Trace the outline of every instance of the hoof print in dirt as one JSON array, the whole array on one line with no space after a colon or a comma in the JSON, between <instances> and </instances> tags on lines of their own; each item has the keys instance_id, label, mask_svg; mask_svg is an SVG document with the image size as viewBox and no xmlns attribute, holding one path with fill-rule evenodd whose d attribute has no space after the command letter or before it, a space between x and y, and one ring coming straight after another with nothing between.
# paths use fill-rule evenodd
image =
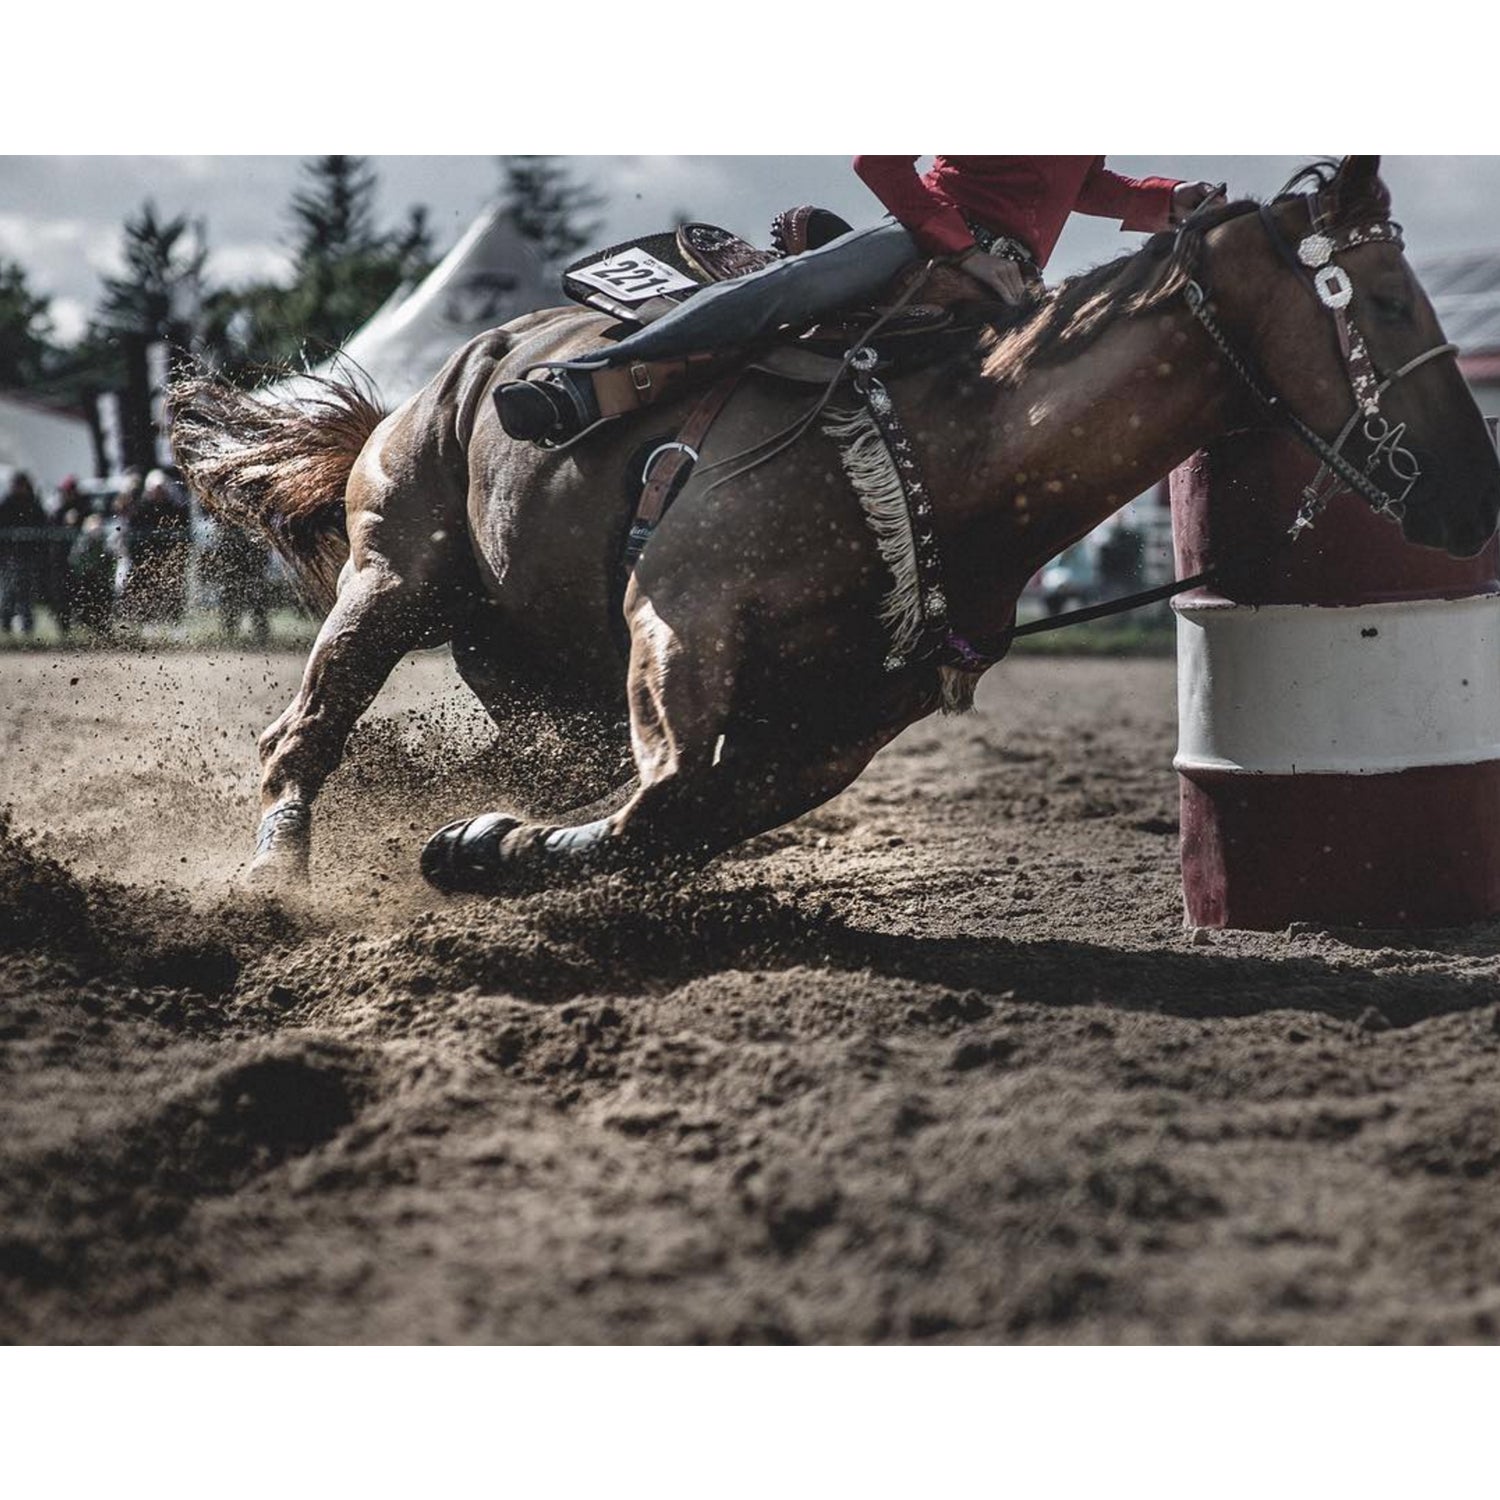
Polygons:
<instances>
[{"instance_id":1,"label":"hoof print in dirt","mask_svg":"<svg viewBox=\"0 0 1500 1500\"><path fill-rule=\"evenodd\" d=\"M805 1249L818 1233L835 1223L843 1199L837 1184L819 1164L782 1162L750 1177L742 1188L746 1209L759 1218L771 1246L782 1256L791 1256Z\"/></svg>"},{"instance_id":2,"label":"hoof print in dirt","mask_svg":"<svg viewBox=\"0 0 1500 1500\"><path fill-rule=\"evenodd\" d=\"M258 1047L247 1058L188 1082L145 1118L123 1130L117 1167L123 1177L149 1183L165 1195L197 1195L226 1191L322 1144L352 1122L369 1091L359 1055L347 1047L313 1042L282 1042Z\"/></svg>"}]
</instances>

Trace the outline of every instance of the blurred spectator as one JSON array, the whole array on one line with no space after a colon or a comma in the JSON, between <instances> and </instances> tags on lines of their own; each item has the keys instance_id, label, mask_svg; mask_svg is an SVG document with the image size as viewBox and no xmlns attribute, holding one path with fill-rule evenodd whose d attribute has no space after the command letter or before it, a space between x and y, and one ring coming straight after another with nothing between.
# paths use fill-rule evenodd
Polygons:
<instances>
[{"instance_id":1,"label":"blurred spectator","mask_svg":"<svg viewBox=\"0 0 1500 1500\"><path fill-rule=\"evenodd\" d=\"M29 635L35 631L34 607L42 585L47 517L29 477L18 470L0 502L0 627L8 634L17 623L22 634Z\"/></svg>"},{"instance_id":2,"label":"blurred spectator","mask_svg":"<svg viewBox=\"0 0 1500 1500\"><path fill-rule=\"evenodd\" d=\"M60 630L65 633L71 629L73 612L73 595L70 562L71 551L88 508L87 501L80 495L76 478L69 476L62 480L47 506L50 535L45 545L42 585L42 598L52 612Z\"/></svg>"},{"instance_id":3,"label":"blurred spectator","mask_svg":"<svg viewBox=\"0 0 1500 1500\"><path fill-rule=\"evenodd\" d=\"M185 610L187 569L190 546L190 508L161 469L151 470L139 492L127 486L116 503L123 523L124 570L119 592L121 608L135 621L180 621Z\"/></svg>"},{"instance_id":4,"label":"blurred spectator","mask_svg":"<svg viewBox=\"0 0 1500 1500\"><path fill-rule=\"evenodd\" d=\"M111 538L111 523L102 515L91 512L85 516L69 555L69 581L70 617L87 630L101 634L108 630L112 619L115 596L114 588L117 554Z\"/></svg>"},{"instance_id":5,"label":"blurred spectator","mask_svg":"<svg viewBox=\"0 0 1500 1500\"><path fill-rule=\"evenodd\" d=\"M1098 561L1102 590L1106 596L1124 595L1142 587L1144 564L1144 541L1139 531L1117 522L1098 544Z\"/></svg>"},{"instance_id":6,"label":"blurred spectator","mask_svg":"<svg viewBox=\"0 0 1500 1500\"><path fill-rule=\"evenodd\" d=\"M269 548L240 527L217 522L203 559L203 577L216 589L221 631L228 639L237 636L245 614L249 613L251 640L258 646L264 646L269 638Z\"/></svg>"},{"instance_id":7,"label":"blurred spectator","mask_svg":"<svg viewBox=\"0 0 1500 1500\"><path fill-rule=\"evenodd\" d=\"M117 560L113 590L116 601L124 599L130 586L132 559L126 540L132 513L138 508L140 497L140 475L132 472L125 475L113 500L113 511L117 523L109 535L110 546Z\"/></svg>"},{"instance_id":8,"label":"blurred spectator","mask_svg":"<svg viewBox=\"0 0 1500 1500\"><path fill-rule=\"evenodd\" d=\"M1098 579L1093 552L1086 538L1071 545L1039 573L1039 585L1045 613L1053 617L1069 609L1085 606L1094 600L1098 593Z\"/></svg>"}]
</instances>

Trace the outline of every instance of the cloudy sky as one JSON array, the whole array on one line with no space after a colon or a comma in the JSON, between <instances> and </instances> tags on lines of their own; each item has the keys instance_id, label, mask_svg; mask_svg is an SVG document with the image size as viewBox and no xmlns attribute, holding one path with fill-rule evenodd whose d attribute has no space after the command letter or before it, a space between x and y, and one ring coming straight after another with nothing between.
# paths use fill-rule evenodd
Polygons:
<instances>
[{"instance_id":1,"label":"cloudy sky","mask_svg":"<svg viewBox=\"0 0 1500 1500\"><path fill-rule=\"evenodd\" d=\"M188 214L206 222L210 279L218 285L280 274L288 268L288 203L303 171L304 156L0 156L0 256L21 262L36 289L52 297L55 328L62 338L75 337L99 295L101 276L119 271L122 221L150 199L164 215ZM850 171L847 156L594 156L562 158L607 198L600 243L665 227L678 212L724 224L763 244L770 218L778 209L803 201L821 202L857 224L874 220L881 207ZM1389 156L1383 169L1414 258L1460 249L1500 247L1500 156ZM495 156L372 156L380 185L380 214L392 226L412 204L427 204L440 251L448 247L497 190L501 176ZM1296 167L1319 152L1299 156L1111 156L1111 166L1136 176L1153 172L1228 182L1232 191L1263 195L1274 192ZM1130 242L1105 221L1074 218L1048 273L1062 276L1115 253Z\"/></svg>"}]
</instances>

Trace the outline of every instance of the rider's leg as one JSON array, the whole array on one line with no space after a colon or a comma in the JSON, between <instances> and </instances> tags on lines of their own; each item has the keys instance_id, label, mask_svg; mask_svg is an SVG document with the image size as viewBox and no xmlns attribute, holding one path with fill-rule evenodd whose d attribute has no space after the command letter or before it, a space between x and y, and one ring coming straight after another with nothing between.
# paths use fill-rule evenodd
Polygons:
<instances>
[{"instance_id":1,"label":"rider's leg","mask_svg":"<svg viewBox=\"0 0 1500 1500\"><path fill-rule=\"evenodd\" d=\"M577 363L592 368L596 360L613 369L634 361L673 357L701 349L750 344L778 327L807 322L878 293L918 252L909 232L893 221L843 234L822 247L772 263L752 274L703 288L678 308L629 337Z\"/></svg>"},{"instance_id":2,"label":"rider's leg","mask_svg":"<svg viewBox=\"0 0 1500 1500\"><path fill-rule=\"evenodd\" d=\"M550 366L541 378L505 383L497 388L496 399L502 425L511 437L558 442L574 435L600 416L589 372L751 345L779 327L807 323L874 295L919 254L909 233L897 223L889 222L843 235L820 248L772 264L755 273L703 289L672 312L625 339L566 363Z\"/></svg>"}]
</instances>

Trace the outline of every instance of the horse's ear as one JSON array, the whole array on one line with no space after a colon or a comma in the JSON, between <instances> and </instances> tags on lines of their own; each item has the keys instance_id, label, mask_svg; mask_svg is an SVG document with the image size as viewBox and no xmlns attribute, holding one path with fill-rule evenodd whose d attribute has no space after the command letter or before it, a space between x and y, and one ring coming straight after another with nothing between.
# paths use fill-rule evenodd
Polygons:
<instances>
[{"instance_id":1,"label":"horse's ear","mask_svg":"<svg viewBox=\"0 0 1500 1500\"><path fill-rule=\"evenodd\" d=\"M1379 177L1380 156L1352 155L1343 157L1332 185L1335 200L1341 213L1348 213L1360 205L1374 206L1384 213L1389 207L1389 195Z\"/></svg>"}]
</instances>

